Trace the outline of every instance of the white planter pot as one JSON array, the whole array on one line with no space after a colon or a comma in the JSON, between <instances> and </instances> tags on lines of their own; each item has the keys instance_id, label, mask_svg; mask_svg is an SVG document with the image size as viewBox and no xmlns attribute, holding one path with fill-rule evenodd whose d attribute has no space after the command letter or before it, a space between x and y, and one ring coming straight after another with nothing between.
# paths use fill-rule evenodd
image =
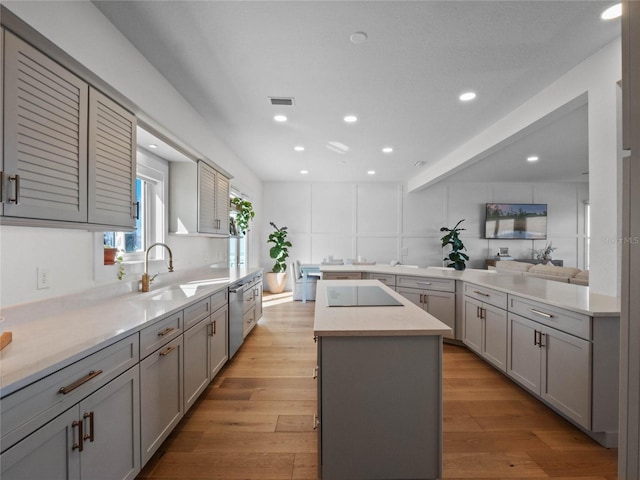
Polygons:
<instances>
[{"instance_id":1,"label":"white planter pot","mask_svg":"<svg viewBox=\"0 0 640 480\"><path fill-rule=\"evenodd\" d=\"M273 273L275 272L266 272L266 278L267 288L269 292L274 293L280 293L285 289L287 273L285 272Z\"/></svg>"}]
</instances>

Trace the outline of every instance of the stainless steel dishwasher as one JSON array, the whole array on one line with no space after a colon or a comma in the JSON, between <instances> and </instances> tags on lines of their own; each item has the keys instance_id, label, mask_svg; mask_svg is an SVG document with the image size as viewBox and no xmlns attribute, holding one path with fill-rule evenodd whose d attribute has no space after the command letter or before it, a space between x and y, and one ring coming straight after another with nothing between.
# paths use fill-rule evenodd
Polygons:
<instances>
[{"instance_id":1,"label":"stainless steel dishwasher","mask_svg":"<svg viewBox=\"0 0 640 480\"><path fill-rule=\"evenodd\" d=\"M229 286L229 294L228 298L229 304L229 334L228 338L229 346L229 360L233 357L243 342L243 315L244 295L246 290L250 288L251 278L247 278L237 282Z\"/></svg>"}]
</instances>

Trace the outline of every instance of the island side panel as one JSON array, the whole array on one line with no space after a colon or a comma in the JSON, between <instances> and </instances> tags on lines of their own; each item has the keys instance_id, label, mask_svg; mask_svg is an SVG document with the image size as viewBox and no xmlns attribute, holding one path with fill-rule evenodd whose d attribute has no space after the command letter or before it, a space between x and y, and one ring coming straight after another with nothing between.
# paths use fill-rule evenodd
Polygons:
<instances>
[{"instance_id":1,"label":"island side panel","mask_svg":"<svg viewBox=\"0 0 640 480\"><path fill-rule=\"evenodd\" d=\"M389 337L327 336L319 338L320 360L320 455L322 479L329 480L364 478L371 479L440 479L442 471L442 336L431 336L401 336Z\"/></svg>"}]
</instances>

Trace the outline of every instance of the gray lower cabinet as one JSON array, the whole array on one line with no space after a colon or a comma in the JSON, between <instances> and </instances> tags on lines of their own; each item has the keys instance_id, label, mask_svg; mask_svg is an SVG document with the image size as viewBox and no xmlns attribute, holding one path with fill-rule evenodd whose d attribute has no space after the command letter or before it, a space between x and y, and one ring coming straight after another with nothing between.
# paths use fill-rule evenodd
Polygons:
<instances>
[{"instance_id":1,"label":"gray lower cabinet","mask_svg":"<svg viewBox=\"0 0 640 480\"><path fill-rule=\"evenodd\" d=\"M362 272L323 272L321 277L325 280L357 280L362 279Z\"/></svg>"},{"instance_id":2,"label":"gray lower cabinet","mask_svg":"<svg viewBox=\"0 0 640 480\"><path fill-rule=\"evenodd\" d=\"M167 343L140 362L141 441L141 455L143 466L168 436L183 416L184 412L183 391L183 336L180 335Z\"/></svg>"},{"instance_id":3,"label":"gray lower cabinet","mask_svg":"<svg viewBox=\"0 0 640 480\"><path fill-rule=\"evenodd\" d=\"M507 374L523 386L541 398L581 426L591 430L591 343L585 340L511 313L508 318L509 322L509 341L508 348L509 354Z\"/></svg>"},{"instance_id":4,"label":"gray lower cabinet","mask_svg":"<svg viewBox=\"0 0 640 480\"><path fill-rule=\"evenodd\" d=\"M185 412L189 410L202 392L209 384L211 379L209 371L209 351L210 337L209 333L211 325L209 318L202 320L184 333L184 402Z\"/></svg>"},{"instance_id":5,"label":"gray lower cabinet","mask_svg":"<svg viewBox=\"0 0 640 480\"><path fill-rule=\"evenodd\" d=\"M323 336L318 338L318 395L319 471L321 477L327 480L378 479L435 479L442 477L442 341L440 336L401 336L395 337Z\"/></svg>"},{"instance_id":6,"label":"gray lower cabinet","mask_svg":"<svg viewBox=\"0 0 640 480\"><path fill-rule=\"evenodd\" d=\"M214 312L211 316L211 321L209 327L209 359L208 363L210 380L212 380L225 364L228 359L228 342L227 338L229 315L229 309L227 304Z\"/></svg>"},{"instance_id":7,"label":"gray lower cabinet","mask_svg":"<svg viewBox=\"0 0 640 480\"><path fill-rule=\"evenodd\" d=\"M464 297L464 318L463 341L469 348L501 370L506 372L507 350L507 311L468 297Z\"/></svg>"},{"instance_id":8,"label":"gray lower cabinet","mask_svg":"<svg viewBox=\"0 0 640 480\"><path fill-rule=\"evenodd\" d=\"M396 291L406 298L426 311L451 328L452 333L443 336L446 338L455 338L455 293L432 290L410 288L404 287L395 287Z\"/></svg>"},{"instance_id":9,"label":"gray lower cabinet","mask_svg":"<svg viewBox=\"0 0 640 480\"><path fill-rule=\"evenodd\" d=\"M6 451L0 457L3 480L75 479L102 480L119 479L133 480L140 470L139 440L140 436L139 372L137 366L131 368Z\"/></svg>"}]
</instances>

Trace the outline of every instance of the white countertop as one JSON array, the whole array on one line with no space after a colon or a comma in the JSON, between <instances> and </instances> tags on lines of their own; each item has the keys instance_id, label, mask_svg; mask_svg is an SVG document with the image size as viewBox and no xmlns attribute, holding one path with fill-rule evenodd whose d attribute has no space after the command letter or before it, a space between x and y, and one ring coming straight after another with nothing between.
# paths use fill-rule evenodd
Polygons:
<instances>
[{"instance_id":1,"label":"white countertop","mask_svg":"<svg viewBox=\"0 0 640 480\"><path fill-rule=\"evenodd\" d=\"M314 324L314 334L318 336L415 336L442 335L451 333L451 329L446 325L399 294L376 280L320 280L317 285ZM328 307L326 291L328 286L378 286L394 298L401 302L403 306L333 307Z\"/></svg>"},{"instance_id":2,"label":"white countertop","mask_svg":"<svg viewBox=\"0 0 640 480\"><path fill-rule=\"evenodd\" d=\"M620 298L592 293L588 287L527 276L483 270L472 270L458 271L451 269L429 268L416 268L400 266L378 265L369 266L357 265L329 266L323 265L319 268L323 272L354 272L377 273L452 279L468 282L494 289L510 294L545 303L579 313L595 317L620 317Z\"/></svg>"},{"instance_id":3,"label":"white countertop","mask_svg":"<svg viewBox=\"0 0 640 480\"><path fill-rule=\"evenodd\" d=\"M0 352L0 388L4 396L138 331L194 302L227 288L230 284L244 277L258 273L261 269L230 270L226 269L201 269L174 276L176 283L160 286L152 285L149 293L136 292L91 301L92 291L84 292L82 300L76 295L76 307L72 307L72 299L64 297L3 309L2 314L5 318L3 330L12 331L13 341ZM25 312L32 312L32 318L25 318Z\"/></svg>"}]
</instances>

